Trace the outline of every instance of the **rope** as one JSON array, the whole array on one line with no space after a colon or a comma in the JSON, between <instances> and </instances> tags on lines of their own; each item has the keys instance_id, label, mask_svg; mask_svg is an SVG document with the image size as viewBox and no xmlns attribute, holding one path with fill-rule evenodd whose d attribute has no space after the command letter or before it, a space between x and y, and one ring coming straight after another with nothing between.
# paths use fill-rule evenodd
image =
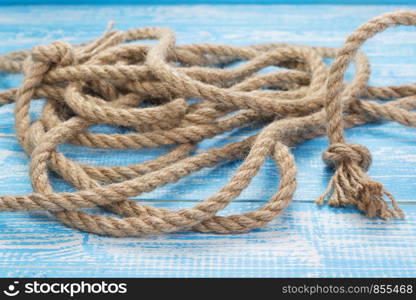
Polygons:
<instances>
[{"instance_id":1,"label":"rope","mask_svg":"<svg viewBox=\"0 0 416 300\"><path fill-rule=\"evenodd\" d=\"M370 65L366 55L358 50L365 41L383 30L400 25L416 26L416 11L398 11L377 16L355 30L340 49L274 43L241 47L209 44L176 45L174 33L167 28L139 28L120 32L109 27L102 37L83 45L73 45L59 41L35 47L30 51L18 51L0 56L0 72L21 73L25 76L20 87L0 92L0 104L15 103L15 118L16 136L23 149L30 157L30 175L35 193L21 196L0 196L0 211L23 211L44 210L50 212L61 222L76 229L102 235L121 236L138 236L190 230L219 233L239 233L262 227L282 213L291 201L296 188L296 165L289 148L303 141L327 133L330 144L323 154L324 161L335 170L327 189L316 203L323 204L328 197L330 206L354 205L370 217L377 216L385 219L405 217L394 198L381 184L370 179L366 173L371 164L371 154L365 146L345 142L344 129L381 120L395 121L406 126L416 126L416 116L410 111L416 108L416 85L381 87L369 86ZM197 171L223 162L244 159L237 171L218 192L190 209L170 210L144 205L128 199L176 181ZM177 145L171 151L151 161L127 166L90 166L71 160L56 149L62 142L93 148L116 149L136 149L172 145ZM280 182L275 193L267 204L257 210L238 215L222 216L217 215L248 186L269 156L275 161L280 175ZM198 142L234 129L251 125L263 126L260 132L243 140L196 154L191 154ZM48 176L50 169L79 190L72 193L54 192ZM88 128L97 124L106 124L129 127L131 131L124 134L105 134L88 132ZM35 99L46 99L41 116L32 121L29 114L30 105ZM350 62L355 62L356 72L351 82L344 82L344 74ZM98 206L119 216L86 213L83 209ZM269 66L279 67L276 72L258 73ZM149 39L157 40L155 44L130 43ZM328 58L334 59L329 68L323 61ZM391 206L385 201L384 197L390 198Z\"/></svg>"}]
</instances>

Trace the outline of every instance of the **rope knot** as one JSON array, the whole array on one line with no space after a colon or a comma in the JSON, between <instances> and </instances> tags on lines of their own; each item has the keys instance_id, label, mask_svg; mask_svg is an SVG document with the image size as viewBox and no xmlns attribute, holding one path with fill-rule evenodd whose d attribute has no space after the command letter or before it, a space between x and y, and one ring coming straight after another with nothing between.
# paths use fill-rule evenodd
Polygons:
<instances>
[{"instance_id":1,"label":"rope knot","mask_svg":"<svg viewBox=\"0 0 416 300\"><path fill-rule=\"evenodd\" d=\"M350 143L333 143L323 152L322 157L325 163L329 166L334 168L338 166L341 162L350 161L355 161L365 172L369 169L372 160L370 152L366 147L358 144Z\"/></svg>"},{"instance_id":2,"label":"rope knot","mask_svg":"<svg viewBox=\"0 0 416 300\"><path fill-rule=\"evenodd\" d=\"M51 63L56 64L62 66L68 66L74 63L75 59L74 49L70 44L60 41L56 41L46 46L43 45L34 47L32 53L33 58L39 61L46 63Z\"/></svg>"}]
</instances>

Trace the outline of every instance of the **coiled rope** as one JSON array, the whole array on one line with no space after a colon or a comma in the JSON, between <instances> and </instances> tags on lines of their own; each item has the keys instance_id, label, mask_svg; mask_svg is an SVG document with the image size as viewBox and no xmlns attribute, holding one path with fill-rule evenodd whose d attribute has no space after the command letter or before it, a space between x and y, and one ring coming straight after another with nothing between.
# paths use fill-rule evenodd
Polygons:
<instances>
[{"instance_id":1,"label":"coiled rope","mask_svg":"<svg viewBox=\"0 0 416 300\"><path fill-rule=\"evenodd\" d=\"M233 233L246 232L263 226L276 217L289 205L296 187L296 165L288 147L326 133L331 144L323 154L324 161L335 170L327 189L316 203L323 204L326 199L334 206L354 205L370 217L376 216L386 219L404 217L403 213L390 193L365 174L371 163L371 154L365 146L345 142L344 129L379 120L395 121L406 126L416 126L416 115L410 111L416 108L416 85L369 87L370 66L366 54L357 51L366 40L390 27L416 25L416 11L398 11L381 15L368 21L353 32L340 49L283 44L267 44L239 47L210 44L176 45L174 33L166 28L139 28L121 32L109 28L101 38L80 46L57 41L45 46L36 46L30 51L16 51L0 57L0 72L23 73L24 79L20 87L0 92L0 104L15 103L15 123L17 140L31 159L30 172L34 195L0 196L0 211L48 211L66 225L95 234L117 236L138 236L190 230L219 233ZM237 171L216 194L188 209L170 210L144 205L128 199L178 180L201 169L214 166L222 161L245 158ZM90 166L71 160L56 149L58 145L65 142L92 148L117 149L136 149L177 144L172 151L153 160L138 164L112 167ZM268 156L274 160L280 173L280 182L276 192L265 206L251 212L223 217L216 215L248 186ZM240 141L192 155L193 148L202 140L251 124L260 124L264 126L259 133ZM79 190L72 193L53 192L48 176L48 170L54 171ZM129 127L133 131L123 134L103 134L86 131L95 124L106 124ZM37 99L46 99L41 116L36 120L30 120L29 110L31 102ZM357 67L352 82L344 82L344 73L352 60ZM98 206L120 217L86 213L83 209ZM277 71L258 73L268 66L280 67ZM325 57L334 59L329 68L324 62ZM136 43L148 39L156 40L155 44ZM232 68L237 61L243 63ZM384 201L389 197L391 205Z\"/></svg>"}]
</instances>

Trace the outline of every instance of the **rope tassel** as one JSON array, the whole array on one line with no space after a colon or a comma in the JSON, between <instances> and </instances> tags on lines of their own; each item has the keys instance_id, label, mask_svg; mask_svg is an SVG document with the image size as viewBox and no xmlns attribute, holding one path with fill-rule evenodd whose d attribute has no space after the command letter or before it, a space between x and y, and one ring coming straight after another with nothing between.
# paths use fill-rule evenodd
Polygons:
<instances>
[{"instance_id":1,"label":"rope tassel","mask_svg":"<svg viewBox=\"0 0 416 300\"><path fill-rule=\"evenodd\" d=\"M368 149L361 145L349 143L337 143L331 145L323 154L323 159L328 166L335 168L335 172L329 183L328 187L322 196L317 199L317 204L322 205L327 197L329 197L328 203L332 206L343 206L354 205L370 217L374 217L378 216L384 219L399 218L403 218L404 214L397 204L394 198L390 193L386 191L381 183L374 181L366 174L371 164L371 155ZM393 208L392 209L382 197L387 196L390 200Z\"/></svg>"}]
</instances>

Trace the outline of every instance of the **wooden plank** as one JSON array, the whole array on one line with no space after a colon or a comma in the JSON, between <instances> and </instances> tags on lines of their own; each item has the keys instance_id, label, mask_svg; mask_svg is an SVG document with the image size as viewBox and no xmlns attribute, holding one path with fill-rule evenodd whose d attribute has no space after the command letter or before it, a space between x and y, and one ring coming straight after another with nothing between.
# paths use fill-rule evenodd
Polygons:
<instances>
[{"instance_id":1,"label":"wooden plank","mask_svg":"<svg viewBox=\"0 0 416 300\"><path fill-rule=\"evenodd\" d=\"M278 218L265 228L247 234L223 235L192 233L182 233L141 238L114 238L91 235L71 230L42 213L0 213L0 223L3 229L0 233L1 248L0 253L0 276L16 277L23 276L66 276L155 277L163 276L176 277L187 276L198 277L262 277L273 276L290 277L294 276L317 277L371 276L380 277L416 275L416 206L406 204L407 220L397 220L389 222L368 219L352 208L317 208L313 203L294 203ZM231 204L224 214L234 214L258 208L260 203L247 202ZM151 203L159 207L172 208L187 207L195 204L190 202L181 203Z\"/></svg>"}]
</instances>

